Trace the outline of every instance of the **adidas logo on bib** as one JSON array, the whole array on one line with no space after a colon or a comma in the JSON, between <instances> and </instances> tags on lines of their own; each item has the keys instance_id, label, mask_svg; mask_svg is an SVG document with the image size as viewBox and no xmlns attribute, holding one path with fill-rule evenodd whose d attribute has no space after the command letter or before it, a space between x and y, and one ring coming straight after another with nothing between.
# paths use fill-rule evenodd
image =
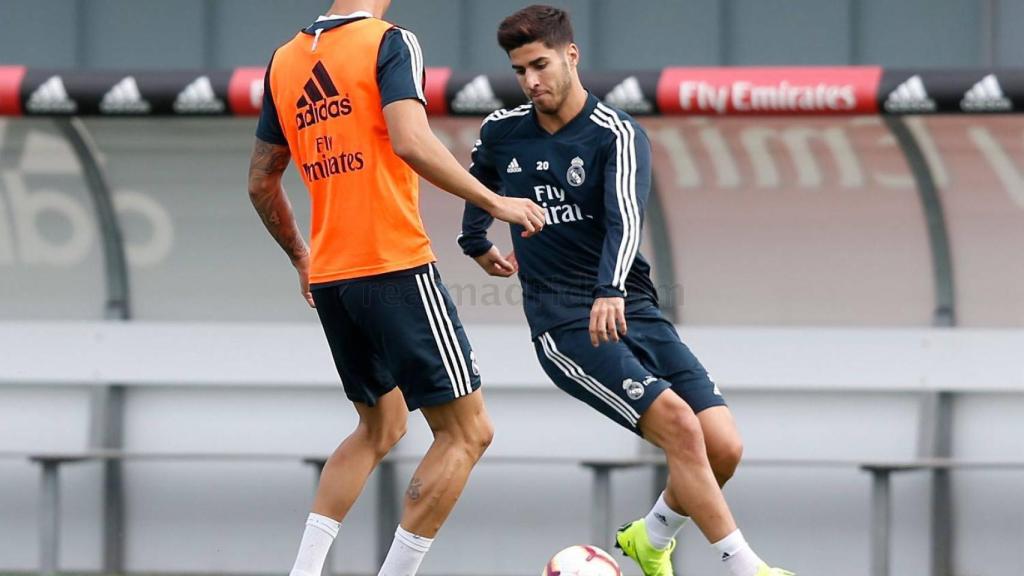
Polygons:
<instances>
[{"instance_id":1,"label":"adidas logo on bib","mask_svg":"<svg viewBox=\"0 0 1024 576\"><path fill-rule=\"evenodd\" d=\"M351 114L353 110L352 101L347 95L343 97L323 63L318 61L312 71L312 77L304 84L303 93L296 102L296 112L295 116L298 130L303 130L320 122L328 121Z\"/></svg>"}]
</instances>

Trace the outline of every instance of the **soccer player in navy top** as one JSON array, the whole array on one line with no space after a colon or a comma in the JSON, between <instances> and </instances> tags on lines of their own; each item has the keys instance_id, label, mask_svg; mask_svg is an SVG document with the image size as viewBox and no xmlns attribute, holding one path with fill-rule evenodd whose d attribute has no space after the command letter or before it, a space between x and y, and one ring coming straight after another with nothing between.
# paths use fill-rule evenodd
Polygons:
<instances>
[{"instance_id":1,"label":"soccer player in navy top","mask_svg":"<svg viewBox=\"0 0 1024 576\"><path fill-rule=\"evenodd\" d=\"M664 450L669 468L668 485L648 515L621 528L616 535L617 546L639 564L645 576L672 576L671 554L677 533L690 516L718 551L732 576L779 576L788 572L767 566L750 548L737 526L719 487L733 475L743 448L733 419L715 383L660 312L647 261L638 253L644 212L650 188L650 145L644 130L628 115L605 105L583 88L576 69L580 58L567 12L552 7L530 6L504 19L498 30L498 42L508 55L517 78L530 103L511 110L500 110L485 118L472 157L471 173L489 187L507 196L531 198L546 210L545 234L523 239L512 225L513 256L503 257L485 233L494 219L471 204L465 208L460 246L491 275L506 277L518 272L524 293L524 306L540 363L557 386Z\"/></svg>"}]
</instances>

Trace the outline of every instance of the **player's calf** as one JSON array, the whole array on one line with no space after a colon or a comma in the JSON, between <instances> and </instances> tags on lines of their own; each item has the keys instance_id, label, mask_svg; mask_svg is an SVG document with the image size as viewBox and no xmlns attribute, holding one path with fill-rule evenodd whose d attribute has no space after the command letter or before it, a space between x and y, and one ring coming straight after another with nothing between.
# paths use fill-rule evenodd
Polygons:
<instances>
[{"instance_id":1,"label":"player's calf","mask_svg":"<svg viewBox=\"0 0 1024 576\"><path fill-rule=\"evenodd\" d=\"M437 532L454 506L466 483L472 469L488 447L493 437L493 426L484 406L481 393L477 392L440 406L423 407L421 410L434 435L434 440L414 474L405 497L405 507L401 527L421 537L432 538Z\"/></svg>"},{"instance_id":2,"label":"player's calf","mask_svg":"<svg viewBox=\"0 0 1024 576\"><path fill-rule=\"evenodd\" d=\"M710 466L700 422L688 405L676 393L662 393L649 407L640 422L644 437L658 446L665 452L669 471L669 484L666 490L666 496L673 508L692 517L698 526L710 541L715 541L735 530L735 524Z\"/></svg>"}]
</instances>

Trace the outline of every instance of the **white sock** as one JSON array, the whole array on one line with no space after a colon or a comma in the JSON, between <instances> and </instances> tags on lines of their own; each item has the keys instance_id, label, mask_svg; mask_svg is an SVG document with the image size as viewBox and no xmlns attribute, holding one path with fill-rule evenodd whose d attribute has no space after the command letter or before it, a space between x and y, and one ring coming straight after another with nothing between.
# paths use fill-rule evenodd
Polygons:
<instances>
[{"instance_id":1,"label":"white sock","mask_svg":"<svg viewBox=\"0 0 1024 576\"><path fill-rule=\"evenodd\" d=\"M414 576L434 539L419 536L406 531L399 525L395 533L395 537L379 573L379 576Z\"/></svg>"},{"instance_id":2,"label":"white sock","mask_svg":"<svg viewBox=\"0 0 1024 576\"><path fill-rule=\"evenodd\" d=\"M739 528L713 545L720 554L729 571L732 576L754 576L758 568L763 562L753 551L743 536Z\"/></svg>"},{"instance_id":3,"label":"white sock","mask_svg":"<svg viewBox=\"0 0 1024 576\"><path fill-rule=\"evenodd\" d=\"M310 513L307 519L298 554L289 576L320 576L329 550L338 533L340 526L338 522L328 517L313 513Z\"/></svg>"},{"instance_id":4,"label":"white sock","mask_svg":"<svg viewBox=\"0 0 1024 576\"><path fill-rule=\"evenodd\" d=\"M663 492L645 518L645 526L648 537L652 545L657 549L662 550L668 547L670 543L689 518L676 512L669 507L665 501Z\"/></svg>"}]
</instances>

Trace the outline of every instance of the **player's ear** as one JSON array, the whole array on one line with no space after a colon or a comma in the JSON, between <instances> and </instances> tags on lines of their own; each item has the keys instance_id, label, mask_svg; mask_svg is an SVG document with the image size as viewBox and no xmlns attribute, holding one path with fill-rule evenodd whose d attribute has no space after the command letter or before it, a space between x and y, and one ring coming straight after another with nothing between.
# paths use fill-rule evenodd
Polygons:
<instances>
[{"instance_id":1,"label":"player's ear","mask_svg":"<svg viewBox=\"0 0 1024 576\"><path fill-rule=\"evenodd\" d=\"M565 55L568 62L573 66L577 66L579 63L580 55L578 47L575 43L569 43L566 48Z\"/></svg>"}]
</instances>

